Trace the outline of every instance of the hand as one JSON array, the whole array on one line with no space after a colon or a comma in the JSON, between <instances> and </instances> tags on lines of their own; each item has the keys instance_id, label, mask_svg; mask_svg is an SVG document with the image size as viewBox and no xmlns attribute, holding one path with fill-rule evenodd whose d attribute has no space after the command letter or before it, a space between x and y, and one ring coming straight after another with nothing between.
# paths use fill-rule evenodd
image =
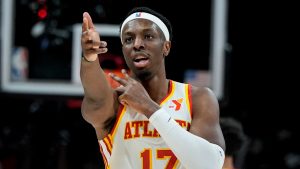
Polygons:
<instances>
[{"instance_id":1,"label":"hand","mask_svg":"<svg viewBox=\"0 0 300 169\"><path fill-rule=\"evenodd\" d=\"M137 81L129 76L125 70L123 68L122 73L124 74L124 78L118 76L112 73L109 73L109 76L114 80L121 84L121 86L117 87L116 90L119 96L118 98L120 103L122 104L130 107L139 113L141 113L145 115L149 118L152 114L160 108L160 106L155 102L151 99L148 93L142 85Z\"/></svg>"},{"instance_id":2,"label":"hand","mask_svg":"<svg viewBox=\"0 0 300 169\"><path fill-rule=\"evenodd\" d=\"M107 51L107 44L105 41L101 41L100 38L98 31L97 33L96 31L90 15L86 12L83 13L82 33L81 39L81 43L83 54L86 60L90 61L94 61L97 59L98 55L99 54L108 52Z\"/></svg>"}]
</instances>

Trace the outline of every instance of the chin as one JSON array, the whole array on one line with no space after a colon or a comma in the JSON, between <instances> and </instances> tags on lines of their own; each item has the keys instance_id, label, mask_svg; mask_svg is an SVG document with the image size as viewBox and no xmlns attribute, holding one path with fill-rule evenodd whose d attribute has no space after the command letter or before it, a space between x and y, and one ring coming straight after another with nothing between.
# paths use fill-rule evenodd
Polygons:
<instances>
[{"instance_id":1,"label":"chin","mask_svg":"<svg viewBox=\"0 0 300 169\"><path fill-rule=\"evenodd\" d=\"M137 70L135 73L136 77L140 79L141 80L147 80L151 78L152 77L152 73L150 71L146 70Z\"/></svg>"}]
</instances>

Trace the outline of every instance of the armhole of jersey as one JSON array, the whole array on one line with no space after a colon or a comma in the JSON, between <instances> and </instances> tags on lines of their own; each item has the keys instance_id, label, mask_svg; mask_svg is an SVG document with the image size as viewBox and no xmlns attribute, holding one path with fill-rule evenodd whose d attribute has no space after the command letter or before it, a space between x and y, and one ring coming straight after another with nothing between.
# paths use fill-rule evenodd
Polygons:
<instances>
[{"instance_id":1,"label":"armhole of jersey","mask_svg":"<svg viewBox=\"0 0 300 169\"><path fill-rule=\"evenodd\" d=\"M109 161L111 154L110 155L107 149L107 147L105 147L105 144L103 140L98 140L100 150L103 160L103 161L105 165L105 169L109 168Z\"/></svg>"},{"instance_id":2,"label":"armhole of jersey","mask_svg":"<svg viewBox=\"0 0 300 169\"><path fill-rule=\"evenodd\" d=\"M117 115L116 120L112 129L108 135L101 140L98 140L99 145L101 154L102 154L103 159L105 166L106 169L109 169L109 163L113 148L114 138L115 133L118 126L126 109L125 106L121 105L120 106Z\"/></svg>"},{"instance_id":3,"label":"armhole of jersey","mask_svg":"<svg viewBox=\"0 0 300 169\"><path fill-rule=\"evenodd\" d=\"M125 111L126 111L126 107L121 104L120 103L120 107L119 107L117 115L116 120L112 129L110 132L111 138L112 136L112 141L113 141L115 133L118 127L123 116Z\"/></svg>"},{"instance_id":4,"label":"armhole of jersey","mask_svg":"<svg viewBox=\"0 0 300 169\"><path fill-rule=\"evenodd\" d=\"M186 84L185 87L185 91L186 95L185 93L186 99L185 98L186 102L190 115L191 120L193 116L192 107L192 90L191 92L192 88L191 90L192 86L190 84Z\"/></svg>"}]
</instances>

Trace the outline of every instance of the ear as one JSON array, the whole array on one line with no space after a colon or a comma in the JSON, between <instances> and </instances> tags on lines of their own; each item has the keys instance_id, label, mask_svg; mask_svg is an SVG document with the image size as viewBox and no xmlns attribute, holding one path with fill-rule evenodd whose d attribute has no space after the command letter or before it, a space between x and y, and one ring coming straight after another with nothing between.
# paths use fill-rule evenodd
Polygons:
<instances>
[{"instance_id":1,"label":"ear","mask_svg":"<svg viewBox=\"0 0 300 169\"><path fill-rule=\"evenodd\" d=\"M171 46L171 42L169 41L165 41L164 44L163 54L164 56L168 56L170 52Z\"/></svg>"}]
</instances>

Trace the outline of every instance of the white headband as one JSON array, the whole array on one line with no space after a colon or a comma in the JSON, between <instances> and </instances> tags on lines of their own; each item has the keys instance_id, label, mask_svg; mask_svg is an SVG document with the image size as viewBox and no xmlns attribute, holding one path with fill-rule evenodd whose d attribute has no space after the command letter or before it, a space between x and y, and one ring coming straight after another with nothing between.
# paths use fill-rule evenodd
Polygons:
<instances>
[{"instance_id":1,"label":"white headband","mask_svg":"<svg viewBox=\"0 0 300 169\"><path fill-rule=\"evenodd\" d=\"M126 23L127 23L132 20L140 18L142 19L146 19L151 21L157 25L162 31L167 41L169 41L169 36L170 36L167 26L157 17L151 14L143 12L137 12L135 13L134 13L127 17L124 21L121 27L120 33L122 34L122 31ZM123 43L122 39L122 35L121 38L121 42Z\"/></svg>"}]
</instances>

